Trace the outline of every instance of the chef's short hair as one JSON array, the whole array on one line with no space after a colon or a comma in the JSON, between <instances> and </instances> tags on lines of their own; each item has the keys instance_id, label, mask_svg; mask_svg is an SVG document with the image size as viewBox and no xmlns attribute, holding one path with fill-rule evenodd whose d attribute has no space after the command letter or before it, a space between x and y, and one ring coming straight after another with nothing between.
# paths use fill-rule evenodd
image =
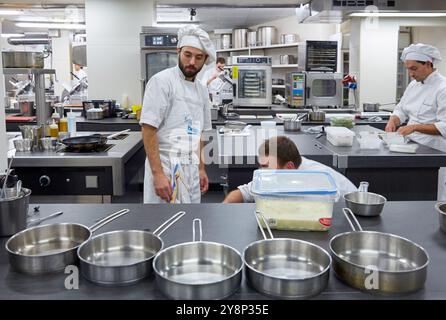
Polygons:
<instances>
[{"instance_id":1,"label":"chef's short hair","mask_svg":"<svg viewBox=\"0 0 446 320\"><path fill-rule=\"evenodd\" d=\"M225 64L226 62L225 58L221 57L218 57L216 61L216 63Z\"/></svg>"},{"instance_id":2,"label":"chef's short hair","mask_svg":"<svg viewBox=\"0 0 446 320\"><path fill-rule=\"evenodd\" d=\"M276 136L268 139L263 142L259 148L259 156L269 156L271 155L276 157L280 166L284 166L290 161L294 163L296 169L301 165L302 159L297 147L294 142L285 136Z\"/></svg>"}]
</instances>

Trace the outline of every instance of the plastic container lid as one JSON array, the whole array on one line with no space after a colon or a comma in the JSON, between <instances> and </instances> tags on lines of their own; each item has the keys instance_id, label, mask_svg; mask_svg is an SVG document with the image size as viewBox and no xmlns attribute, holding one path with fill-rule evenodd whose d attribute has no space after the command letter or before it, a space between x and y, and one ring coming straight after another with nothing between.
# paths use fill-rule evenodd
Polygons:
<instances>
[{"instance_id":1,"label":"plastic container lid","mask_svg":"<svg viewBox=\"0 0 446 320\"><path fill-rule=\"evenodd\" d=\"M351 130L348 129L344 127L325 127L325 130L327 134L338 136L346 137L355 136L355 133Z\"/></svg>"},{"instance_id":2,"label":"plastic container lid","mask_svg":"<svg viewBox=\"0 0 446 320\"><path fill-rule=\"evenodd\" d=\"M290 170L282 170L260 169L254 171L253 182L251 188L251 192L256 195L269 196L288 196L311 195L321 195L336 196L338 191L334 180L332 176L326 172L320 171Z\"/></svg>"}]
</instances>

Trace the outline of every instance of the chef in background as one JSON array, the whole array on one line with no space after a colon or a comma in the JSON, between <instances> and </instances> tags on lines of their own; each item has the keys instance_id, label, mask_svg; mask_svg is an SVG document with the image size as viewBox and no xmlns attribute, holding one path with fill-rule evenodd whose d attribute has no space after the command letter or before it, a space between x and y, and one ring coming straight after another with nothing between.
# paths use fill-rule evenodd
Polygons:
<instances>
[{"instance_id":1,"label":"chef in background","mask_svg":"<svg viewBox=\"0 0 446 320\"><path fill-rule=\"evenodd\" d=\"M344 176L331 168L320 163L301 156L294 142L285 136L279 136L265 140L259 148L259 156L258 158L261 169L294 169L314 171L324 171L332 176L341 195L358 190L357 189L354 184ZM249 184L241 185L235 190L229 193L227 197L224 199L223 203L233 203L254 202L254 197L250 190L252 182L247 183Z\"/></svg>"},{"instance_id":2,"label":"chef in background","mask_svg":"<svg viewBox=\"0 0 446 320\"><path fill-rule=\"evenodd\" d=\"M435 64L442 60L439 50L432 46L420 43L418 44L412 44L403 51L401 58L404 62L410 76L414 79L408 86L400 102L396 107L385 128L385 131L390 132L396 131L421 145L425 145L441 151L446 152L446 78L435 69ZM407 121L407 125L398 127Z\"/></svg>"}]
</instances>

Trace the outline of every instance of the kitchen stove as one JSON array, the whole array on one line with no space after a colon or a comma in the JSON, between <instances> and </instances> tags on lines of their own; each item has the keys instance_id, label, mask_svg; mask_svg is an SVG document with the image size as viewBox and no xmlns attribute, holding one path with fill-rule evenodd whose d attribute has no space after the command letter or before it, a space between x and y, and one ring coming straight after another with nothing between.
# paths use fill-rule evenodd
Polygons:
<instances>
[{"instance_id":1,"label":"kitchen stove","mask_svg":"<svg viewBox=\"0 0 446 320\"><path fill-rule=\"evenodd\" d=\"M102 152L106 152L110 150L110 149L114 147L114 144L106 144L102 146L100 146L98 147L93 150L84 151L84 150L75 149L68 147L63 147L55 151L58 153L77 153L86 154Z\"/></svg>"}]
</instances>

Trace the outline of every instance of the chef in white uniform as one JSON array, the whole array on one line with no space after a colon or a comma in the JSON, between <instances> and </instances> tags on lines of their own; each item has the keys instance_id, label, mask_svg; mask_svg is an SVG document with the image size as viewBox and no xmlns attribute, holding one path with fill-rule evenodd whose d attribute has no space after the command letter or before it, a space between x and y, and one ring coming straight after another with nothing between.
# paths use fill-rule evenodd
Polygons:
<instances>
[{"instance_id":1,"label":"chef in white uniform","mask_svg":"<svg viewBox=\"0 0 446 320\"><path fill-rule=\"evenodd\" d=\"M272 169L295 169L313 171L321 171L326 172L332 176L341 196L346 193L353 192L358 190L353 183L344 176L331 168L320 163L301 156L294 142L284 135L267 139L259 148L259 163L261 168ZM255 200L251 190L252 181L247 184L242 185L230 193L228 195L223 202L226 203L233 203L254 202Z\"/></svg>"},{"instance_id":2,"label":"chef in white uniform","mask_svg":"<svg viewBox=\"0 0 446 320\"><path fill-rule=\"evenodd\" d=\"M389 132L397 131L411 140L441 151L446 152L446 78L437 71L434 66L437 62L441 61L441 56L439 50L433 46L422 44L413 44L403 50L401 58L404 62L410 76L415 79L408 86L400 102L396 107L386 126L385 130ZM406 122L408 124L397 129L398 126Z\"/></svg>"},{"instance_id":3,"label":"chef in white uniform","mask_svg":"<svg viewBox=\"0 0 446 320\"><path fill-rule=\"evenodd\" d=\"M204 130L211 130L211 120L207 89L196 77L204 65L212 63L215 59L215 49L207 33L196 26L187 26L179 30L177 50L179 57L177 66L159 72L150 79L146 86L140 122L145 149L147 155L144 182L144 203L199 203L201 199L201 193L208 190L208 180L205 170L203 157L201 157L202 141L201 137Z\"/></svg>"}]
</instances>

